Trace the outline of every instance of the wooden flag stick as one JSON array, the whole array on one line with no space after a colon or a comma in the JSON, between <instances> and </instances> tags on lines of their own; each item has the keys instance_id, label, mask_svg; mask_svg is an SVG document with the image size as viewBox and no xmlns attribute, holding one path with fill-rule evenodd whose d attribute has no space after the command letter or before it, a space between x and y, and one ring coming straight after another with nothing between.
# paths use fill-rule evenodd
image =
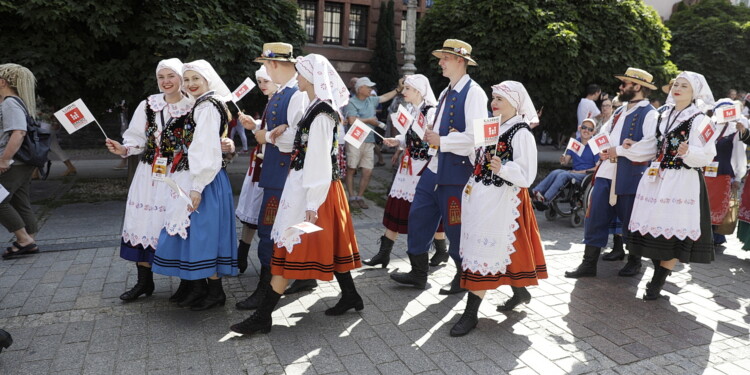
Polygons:
<instances>
[{"instance_id":1,"label":"wooden flag stick","mask_svg":"<svg viewBox=\"0 0 750 375\"><path fill-rule=\"evenodd\" d=\"M98 122L99 121L95 120L94 121L97 125L107 140L108 138L109 140L109 138L105 132L102 127Z\"/></svg>"}]
</instances>

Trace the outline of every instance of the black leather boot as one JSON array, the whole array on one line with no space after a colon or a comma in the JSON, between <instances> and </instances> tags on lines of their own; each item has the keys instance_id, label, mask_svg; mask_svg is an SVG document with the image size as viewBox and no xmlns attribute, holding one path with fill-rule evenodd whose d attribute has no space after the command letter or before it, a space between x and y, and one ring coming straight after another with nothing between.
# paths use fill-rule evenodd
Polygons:
<instances>
[{"instance_id":1,"label":"black leather boot","mask_svg":"<svg viewBox=\"0 0 750 375\"><path fill-rule=\"evenodd\" d=\"M240 273L244 273L248 266L248 257L250 246L251 245L240 240L238 246L238 268Z\"/></svg>"},{"instance_id":2,"label":"black leather boot","mask_svg":"<svg viewBox=\"0 0 750 375\"><path fill-rule=\"evenodd\" d=\"M643 300L655 300L659 298L667 277L671 274L672 271L664 267L660 265L656 265L653 276L651 281L646 284L646 291L643 296ZM656 260L655 263L659 263Z\"/></svg>"},{"instance_id":3,"label":"black leather boot","mask_svg":"<svg viewBox=\"0 0 750 375\"><path fill-rule=\"evenodd\" d=\"M522 303L527 304L531 301L531 295L525 287L516 287L510 286L513 292L513 296L509 299L502 305L497 307L497 312L503 312L512 311L514 308Z\"/></svg>"},{"instance_id":4,"label":"black leather boot","mask_svg":"<svg viewBox=\"0 0 750 375\"><path fill-rule=\"evenodd\" d=\"M266 333L270 332L272 325L272 313L281 298L281 294L277 293L272 289L269 289L262 303L250 317L239 323L232 325L230 328L233 332L240 333L244 335L249 335L256 332Z\"/></svg>"},{"instance_id":5,"label":"black leather boot","mask_svg":"<svg viewBox=\"0 0 750 375\"><path fill-rule=\"evenodd\" d=\"M377 254L373 258L363 261L362 263L368 266L373 266L382 265L382 268L386 268L390 261L390 255L395 241L389 239L385 236L381 236L380 241L380 248Z\"/></svg>"},{"instance_id":6,"label":"black leather boot","mask_svg":"<svg viewBox=\"0 0 750 375\"><path fill-rule=\"evenodd\" d=\"M182 301L186 298L190 291L190 285L191 285L189 280L181 279L180 283L177 289L174 294L170 297L168 301L178 303Z\"/></svg>"},{"instance_id":7,"label":"black leather boot","mask_svg":"<svg viewBox=\"0 0 750 375\"><path fill-rule=\"evenodd\" d=\"M151 296L155 288L153 280L153 273L150 267L139 265L137 265L138 279L136 285L130 290L122 294L119 298L124 301L132 301L144 294L147 296Z\"/></svg>"},{"instance_id":8,"label":"black leather boot","mask_svg":"<svg viewBox=\"0 0 750 375\"><path fill-rule=\"evenodd\" d=\"M625 256L625 252L623 246L623 239L621 235L615 235L613 238L613 247L611 251L603 256L602 255L602 260L607 261L616 261L623 260Z\"/></svg>"},{"instance_id":9,"label":"black leather boot","mask_svg":"<svg viewBox=\"0 0 750 375\"><path fill-rule=\"evenodd\" d=\"M462 266L461 261L454 260L456 267L456 273L450 284L439 291L439 295L450 295L459 293L467 291L465 290L467 289L461 288L460 283L462 271Z\"/></svg>"},{"instance_id":10,"label":"black leather boot","mask_svg":"<svg viewBox=\"0 0 750 375\"><path fill-rule=\"evenodd\" d=\"M637 275L640 271L642 267L641 256L634 255L629 253L628 260L626 264L618 273L619 276L624 276L624 277Z\"/></svg>"},{"instance_id":11,"label":"black leather boot","mask_svg":"<svg viewBox=\"0 0 750 375\"><path fill-rule=\"evenodd\" d=\"M258 307L264 299L267 292L271 287L270 282L272 275L269 267L262 266L261 271L256 289L248 298L235 304L236 308L240 310L252 310Z\"/></svg>"},{"instance_id":12,"label":"black leather boot","mask_svg":"<svg viewBox=\"0 0 750 375\"><path fill-rule=\"evenodd\" d=\"M442 263L447 261L449 257L446 241L446 239L433 239L433 243L435 248L435 252L431 258L429 264L430 266L434 267L438 266Z\"/></svg>"},{"instance_id":13,"label":"black leather boot","mask_svg":"<svg viewBox=\"0 0 750 375\"><path fill-rule=\"evenodd\" d=\"M353 308L357 311L361 311L364 307L362 298L357 292L350 272L344 273L334 273L337 280L342 291L342 296L335 306L326 310L324 315L333 316L337 316L342 315Z\"/></svg>"},{"instance_id":14,"label":"black leather boot","mask_svg":"<svg viewBox=\"0 0 750 375\"><path fill-rule=\"evenodd\" d=\"M450 329L450 335L454 337L464 336L474 329L478 323L478 309L483 299L475 294L470 292L468 295L466 307L464 312L461 316L456 324Z\"/></svg>"},{"instance_id":15,"label":"black leather boot","mask_svg":"<svg viewBox=\"0 0 750 375\"><path fill-rule=\"evenodd\" d=\"M3 349L7 349L8 347L12 345L13 341L12 336L7 331L0 329L0 351L1 353Z\"/></svg>"},{"instance_id":16,"label":"black leather boot","mask_svg":"<svg viewBox=\"0 0 750 375\"><path fill-rule=\"evenodd\" d=\"M317 280L313 279L308 279L304 280L296 280L285 290L284 295L289 295L306 291L311 291L318 286Z\"/></svg>"},{"instance_id":17,"label":"black leather boot","mask_svg":"<svg viewBox=\"0 0 750 375\"><path fill-rule=\"evenodd\" d=\"M207 288L208 292L205 298L203 298L199 303L191 305L191 310L195 311L199 311L206 310L212 308L216 306L224 306L226 300L226 296L223 290L222 282L221 278L216 279L212 279L208 278L207 281Z\"/></svg>"},{"instance_id":18,"label":"black leather boot","mask_svg":"<svg viewBox=\"0 0 750 375\"><path fill-rule=\"evenodd\" d=\"M413 286L421 289L425 289L427 284L428 262L428 253L424 253L417 255L407 254L409 257L411 265L411 271L407 273L399 272L393 273L390 275L391 279L399 283Z\"/></svg>"},{"instance_id":19,"label":"black leather boot","mask_svg":"<svg viewBox=\"0 0 750 375\"><path fill-rule=\"evenodd\" d=\"M190 280L189 283L190 283L189 288L190 290L187 296L180 302L178 304L179 307L189 307L201 301L208 294L207 287L207 283L206 279L200 279L196 280Z\"/></svg>"},{"instance_id":20,"label":"black leather boot","mask_svg":"<svg viewBox=\"0 0 750 375\"><path fill-rule=\"evenodd\" d=\"M595 277L597 273L597 265L599 256L601 252L601 248L589 245L586 245L582 262L575 270L565 272L565 277L570 278L591 277Z\"/></svg>"}]
</instances>

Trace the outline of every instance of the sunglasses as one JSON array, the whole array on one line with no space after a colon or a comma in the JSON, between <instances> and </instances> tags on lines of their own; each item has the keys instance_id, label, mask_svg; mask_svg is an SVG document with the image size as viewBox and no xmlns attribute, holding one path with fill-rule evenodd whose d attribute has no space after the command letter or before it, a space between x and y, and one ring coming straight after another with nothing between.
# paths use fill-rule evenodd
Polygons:
<instances>
[{"instance_id":1,"label":"sunglasses","mask_svg":"<svg viewBox=\"0 0 750 375\"><path fill-rule=\"evenodd\" d=\"M594 128L592 127L581 126L581 130L594 131Z\"/></svg>"}]
</instances>

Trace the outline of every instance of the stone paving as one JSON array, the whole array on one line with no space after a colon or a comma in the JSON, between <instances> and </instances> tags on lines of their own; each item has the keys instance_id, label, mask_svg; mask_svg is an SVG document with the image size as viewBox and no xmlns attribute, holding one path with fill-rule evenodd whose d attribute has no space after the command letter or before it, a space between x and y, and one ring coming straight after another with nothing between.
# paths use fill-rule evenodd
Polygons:
<instances>
[{"instance_id":1,"label":"stone paving","mask_svg":"<svg viewBox=\"0 0 750 375\"><path fill-rule=\"evenodd\" d=\"M510 295L508 286L489 293L480 309L480 325L470 334L461 338L451 338L447 332L463 310L465 296L441 296L437 292L454 274L453 264L432 269L427 291L398 286L387 275L399 268L408 269L404 237L398 239L389 268L359 269L353 273L358 290L366 302L364 311L328 318L322 313L340 298L337 283L322 282L315 292L283 297L274 315L274 327L270 334L218 342L228 331L229 325L249 315L234 308L234 303L250 294L257 281L257 258L245 274L224 280L228 299L225 307L202 312L180 309L166 300L177 287L178 280L157 276L155 295L125 304L117 297L137 279L134 265L119 258L118 244L124 207L123 202L68 204L52 210L41 210L43 225L37 239L43 253L0 263L0 326L11 332L16 342L0 355L0 374L326 374L343 373L366 374L569 374L590 373L613 374L750 374L750 253L741 250L734 236L712 264L679 265L665 287L666 298L650 303L639 299L654 269L650 265L635 279L616 276L623 262L600 262L599 277L576 280L563 278L563 272L578 265L582 254L582 229L571 228L567 220L548 221L538 215L550 277L531 290L532 302L507 315L494 310ZM356 232L364 259L376 254L381 233L382 209L371 202L369 209L355 212ZM120 176L125 172L110 170L111 160L78 161L79 177ZM72 180L53 180L34 184L34 193L53 192ZM233 183L240 183L247 161L247 156L230 166ZM384 191L391 175L385 167L376 170L374 187ZM7 244L11 236L1 233L0 240Z\"/></svg>"}]
</instances>

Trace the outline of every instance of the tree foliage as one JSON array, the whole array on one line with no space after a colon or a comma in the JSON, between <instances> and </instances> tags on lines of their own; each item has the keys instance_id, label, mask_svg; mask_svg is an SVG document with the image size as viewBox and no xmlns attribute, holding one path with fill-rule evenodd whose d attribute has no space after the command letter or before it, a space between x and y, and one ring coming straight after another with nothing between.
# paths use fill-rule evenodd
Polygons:
<instances>
[{"instance_id":1,"label":"tree foliage","mask_svg":"<svg viewBox=\"0 0 750 375\"><path fill-rule=\"evenodd\" d=\"M673 60L680 69L698 72L704 75L716 98L724 97L729 88L750 89L750 47L750 9L744 6L735 6L730 4L729 0L704 0L694 6L680 6L667 23L673 35L672 46Z\"/></svg>"},{"instance_id":2,"label":"tree foliage","mask_svg":"<svg viewBox=\"0 0 750 375\"><path fill-rule=\"evenodd\" d=\"M394 1L390 0L387 4L381 3L379 19L376 34L376 43L372 59L371 58L372 79L378 86L378 92L383 93L390 90L395 87L399 78L399 67L396 52L397 52L395 36L394 21Z\"/></svg>"},{"instance_id":3,"label":"tree foliage","mask_svg":"<svg viewBox=\"0 0 750 375\"><path fill-rule=\"evenodd\" d=\"M436 90L447 85L447 80L442 77L431 51L441 47L444 40L450 38L462 39L473 46L472 54L480 65L469 70L470 75L485 89L504 80L515 80L524 83L537 108L544 107L542 123L548 130L569 132L575 128L576 106L587 83L599 83L608 93L615 93L619 83L612 74L622 74L630 66L642 68L654 74L657 83L665 82L676 69L668 60L670 34L654 9L637 0L606 1L595 0L437 0L431 10L422 18L417 31L417 64L419 71L430 77Z\"/></svg>"}]
</instances>

